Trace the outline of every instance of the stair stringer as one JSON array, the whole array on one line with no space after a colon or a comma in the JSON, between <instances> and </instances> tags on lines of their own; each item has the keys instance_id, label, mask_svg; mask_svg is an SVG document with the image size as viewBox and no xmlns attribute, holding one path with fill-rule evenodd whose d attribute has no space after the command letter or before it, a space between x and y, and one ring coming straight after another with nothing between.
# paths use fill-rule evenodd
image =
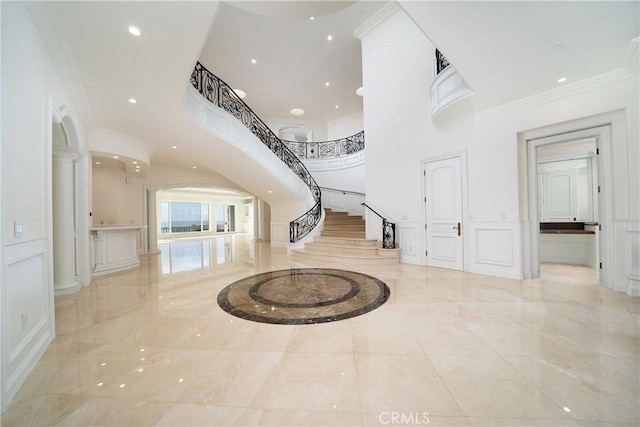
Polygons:
<instances>
[{"instance_id":1,"label":"stair stringer","mask_svg":"<svg viewBox=\"0 0 640 427\"><path fill-rule=\"evenodd\" d=\"M233 148L236 154L242 153L246 159L250 159L255 163L252 167L261 168L264 179L248 179L247 168L230 167L229 162L218 162L210 161L209 165L231 180L267 202L271 208L271 245L289 247L289 222L298 217L313 207L316 202L311 191L304 182L241 122L226 111L209 102L192 85L187 85L183 98L184 111L188 119L207 133L226 143L229 149ZM268 179L277 181L280 187L277 196L273 196L265 182ZM301 239L300 243L319 233L324 219L324 211L321 220L305 239ZM217 149L224 149L224 144L217 144Z\"/></svg>"}]
</instances>

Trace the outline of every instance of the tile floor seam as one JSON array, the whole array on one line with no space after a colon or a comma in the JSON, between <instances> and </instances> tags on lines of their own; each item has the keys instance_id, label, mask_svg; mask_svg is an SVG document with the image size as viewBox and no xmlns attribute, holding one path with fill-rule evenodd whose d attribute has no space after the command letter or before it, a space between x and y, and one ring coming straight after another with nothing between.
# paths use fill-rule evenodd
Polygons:
<instances>
[{"instance_id":1,"label":"tile floor seam","mask_svg":"<svg viewBox=\"0 0 640 427\"><path fill-rule=\"evenodd\" d=\"M469 417L465 413L458 399L451 390L449 386L446 381L442 378L441 374L427 353L423 350L424 355L431 365L436 373L438 377L446 389L449 394L455 402L458 409L461 414L466 418Z\"/></svg>"}]
</instances>

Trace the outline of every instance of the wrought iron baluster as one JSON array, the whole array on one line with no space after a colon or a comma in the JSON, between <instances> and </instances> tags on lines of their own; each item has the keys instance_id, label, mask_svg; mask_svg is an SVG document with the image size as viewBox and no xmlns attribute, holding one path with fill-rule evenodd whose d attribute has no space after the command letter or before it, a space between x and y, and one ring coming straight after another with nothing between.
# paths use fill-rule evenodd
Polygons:
<instances>
[{"instance_id":1,"label":"wrought iron baluster","mask_svg":"<svg viewBox=\"0 0 640 427\"><path fill-rule=\"evenodd\" d=\"M356 152L364 150L364 130L350 137L333 140L316 142L304 142L281 140L285 145L300 158L305 159L326 159L335 158L356 153Z\"/></svg>"},{"instance_id":2,"label":"wrought iron baluster","mask_svg":"<svg viewBox=\"0 0 640 427\"><path fill-rule=\"evenodd\" d=\"M369 209L375 214L382 219L382 234L383 238L382 241L382 245L383 249L395 249L395 223L389 221L365 203L360 204Z\"/></svg>"},{"instance_id":3,"label":"wrought iron baluster","mask_svg":"<svg viewBox=\"0 0 640 427\"><path fill-rule=\"evenodd\" d=\"M441 73L444 70L450 65L449 61L446 58L437 48L436 50L436 75Z\"/></svg>"},{"instance_id":4,"label":"wrought iron baluster","mask_svg":"<svg viewBox=\"0 0 640 427\"><path fill-rule=\"evenodd\" d=\"M230 86L213 74L198 62L195 66L190 79L192 86L206 99L213 104L225 110L239 120L268 148L281 160L307 185L316 201L315 205L300 217L290 222L290 242L295 243L308 234L319 223L321 216L321 193L317 184L304 165L294 153L290 150L288 145L275 135L270 129L237 95Z\"/></svg>"}]
</instances>

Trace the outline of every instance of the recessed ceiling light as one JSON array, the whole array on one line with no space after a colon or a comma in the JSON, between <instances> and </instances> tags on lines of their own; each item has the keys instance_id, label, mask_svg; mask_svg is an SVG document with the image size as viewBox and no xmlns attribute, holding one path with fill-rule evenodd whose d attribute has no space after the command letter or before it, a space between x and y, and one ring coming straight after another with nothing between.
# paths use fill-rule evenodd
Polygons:
<instances>
[{"instance_id":1,"label":"recessed ceiling light","mask_svg":"<svg viewBox=\"0 0 640 427\"><path fill-rule=\"evenodd\" d=\"M137 161L133 161L132 164L136 165L139 163Z\"/></svg>"},{"instance_id":2,"label":"recessed ceiling light","mask_svg":"<svg viewBox=\"0 0 640 427\"><path fill-rule=\"evenodd\" d=\"M311 17L308 19L313 20L316 18L314 16L309 16Z\"/></svg>"},{"instance_id":3,"label":"recessed ceiling light","mask_svg":"<svg viewBox=\"0 0 640 427\"><path fill-rule=\"evenodd\" d=\"M290 112L292 115L299 116L304 115L304 110L300 108L294 108L290 110Z\"/></svg>"},{"instance_id":4,"label":"recessed ceiling light","mask_svg":"<svg viewBox=\"0 0 640 427\"><path fill-rule=\"evenodd\" d=\"M234 93L241 99L244 99L246 96L246 92L240 89L233 89Z\"/></svg>"},{"instance_id":5,"label":"recessed ceiling light","mask_svg":"<svg viewBox=\"0 0 640 427\"><path fill-rule=\"evenodd\" d=\"M119 159L119 156L115 155L112 157L115 159Z\"/></svg>"},{"instance_id":6,"label":"recessed ceiling light","mask_svg":"<svg viewBox=\"0 0 640 427\"><path fill-rule=\"evenodd\" d=\"M271 194L272 194L272 190L268 190L268 193Z\"/></svg>"},{"instance_id":7,"label":"recessed ceiling light","mask_svg":"<svg viewBox=\"0 0 640 427\"><path fill-rule=\"evenodd\" d=\"M173 149L177 149L178 147L174 145L175 146L170 147Z\"/></svg>"},{"instance_id":8,"label":"recessed ceiling light","mask_svg":"<svg viewBox=\"0 0 640 427\"><path fill-rule=\"evenodd\" d=\"M141 34L141 33L140 29L134 26L130 26L128 29L128 30L132 35L136 36L140 36Z\"/></svg>"},{"instance_id":9,"label":"recessed ceiling light","mask_svg":"<svg viewBox=\"0 0 640 427\"><path fill-rule=\"evenodd\" d=\"M338 109L339 107L339 105L335 105L335 108Z\"/></svg>"},{"instance_id":10,"label":"recessed ceiling light","mask_svg":"<svg viewBox=\"0 0 640 427\"><path fill-rule=\"evenodd\" d=\"M96 165L100 165L102 163L98 161L95 162Z\"/></svg>"},{"instance_id":11,"label":"recessed ceiling light","mask_svg":"<svg viewBox=\"0 0 640 427\"><path fill-rule=\"evenodd\" d=\"M142 171L140 169L136 169L136 172L140 173L138 172Z\"/></svg>"},{"instance_id":12,"label":"recessed ceiling light","mask_svg":"<svg viewBox=\"0 0 640 427\"><path fill-rule=\"evenodd\" d=\"M329 41L333 40L333 36L332 35L328 35L327 38L328 42Z\"/></svg>"},{"instance_id":13,"label":"recessed ceiling light","mask_svg":"<svg viewBox=\"0 0 640 427\"><path fill-rule=\"evenodd\" d=\"M128 102L132 104L136 104L137 102L138 101L134 98L130 98L129 97Z\"/></svg>"},{"instance_id":14,"label":"recessed ceiling light","mask_svg":"<svg viewBox=\"0 0 640 427\"><path fill-rule=\"evenodd\" d=\"M136 169L140 169L140 165L136 165L135 167Z\"/></svg>"},{"instance_id":15,"label":"recessed ceiling light","mask_svg":"<svg viewBox=\"0 0 640 427\"><path fill-rule=\"evenodd\" d=\"M562 77L558 79L557 82L559 83L563 83L567 81L567 78L566 77Z\"/></svg>"},{"instance_id":16,"label":"recessed ceiling light","mask_svg":"<svg viewBox=\"0 0 640 427\"><path fill-rule=\"evenodd\" d=\"M197 169L197 167L196 166L192 166L192 169Z\"/></svg>"},{"instance_id":17,"label":"recessed ceiling light","mask_svg":"<svg viewBox=\"0 0 640 427\"><path fill-rule=\"evenodd\" d=\"M257 60L252 58L251 61L252 64L256 64L257 62Z\"/></svg>"},{"instance_id":18,"label":"recessed ceiling light","mask_svg":"<svg viewBox=\"0 0 640 427\"><path fill-rule=\"evenodd\" d=\"M360 96L363 96L363 87L361 87L356 90L356 94Z\"/></svg>"},{"instance_id":19,"label":"recessed ceiling light","mask_svg":"<svg viewBox=\"0 0 640 427\"><path fill-rule=\"evenodd\" d=\"M330 86L330 82L325 82L325 86L328 87Z\"/></svg>"}]
</instances>

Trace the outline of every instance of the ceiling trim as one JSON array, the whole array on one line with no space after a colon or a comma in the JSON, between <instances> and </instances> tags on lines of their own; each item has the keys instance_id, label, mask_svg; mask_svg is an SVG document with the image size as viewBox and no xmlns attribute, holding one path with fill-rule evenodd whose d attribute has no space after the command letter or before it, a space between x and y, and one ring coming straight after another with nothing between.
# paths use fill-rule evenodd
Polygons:
<instances>
[{"instance_id":1,"label":"ceiling trim","mask_svg":"<svg viewBox=\"0 0 640 427\"><path fill-rule=\"evenodd\" d=\"M526 108L555 101L559 99L571 96L606 85L629 79L632 75L627 71L622 69L618 69L600 75L558 88L537 94L515 101L485 110L478 112L472 113L461 118L452 120L442 125L451 126L467 121L472 117L474 122L490 121L490 120L502 117Z\"/></svg>"},{"instance_id":2,"label":"ceiling trim","mask_svg":"<svg viewBox=\"0 0 640 427\"><path fill-rule=\"evenodd\" d=\"M639 74L639 61L640 63L639 53L640 37L635 37L637 38L632 39L629 46L625 59L623 63L623 68L635 74Z\"/></svg>"},{"instance_id":3,"label":"ceiling trim","mask_svg":"<svg viewBox=\"0 0 640 427\"><path fill-rule=\"evenodd\" d=\"M392 15L397 11L401 9L399 5L394 1L388 3L380 9L372 16L357 28L353 31L353 36L361 40L389 18Z\"/></svg>"},{"instance_id":4,"label":"ceiling trim","mask_svg":"<svg viewBox=\"0 0 640 427\"><path fill-rule=\"evenodd\" d=\"M35 2L27 1L25 4L31 16L52 59L54 65L61 75L63 81L69 89L76 108L78 109L77 114L85 119L85 126L94 123L93 112L74 59L65 37L61 29L61 25L51 2Z\"/></svg>"}]
</instances>

